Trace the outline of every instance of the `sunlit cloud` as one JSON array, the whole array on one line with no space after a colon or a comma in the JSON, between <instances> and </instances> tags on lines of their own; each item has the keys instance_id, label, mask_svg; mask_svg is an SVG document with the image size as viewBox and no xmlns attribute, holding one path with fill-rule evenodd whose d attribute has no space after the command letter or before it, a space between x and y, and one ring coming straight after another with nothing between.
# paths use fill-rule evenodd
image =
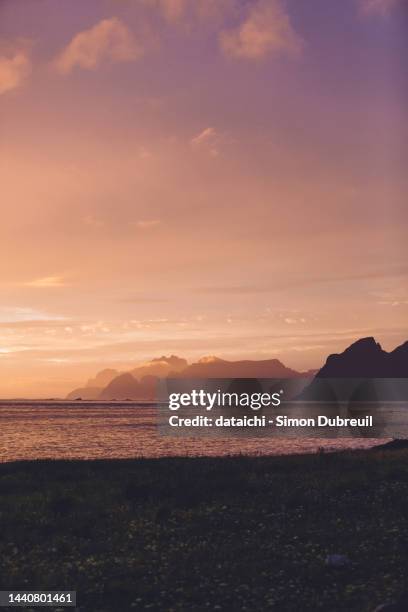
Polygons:
<instances>
[{"instance_id":1,"label":"sunlit cloud","mask_svg":"<svg viewBox=\"0 0 408 612\"><path fill-rule=\"evenodd\" d=\"M290 316L288 316L283 318L284 323L288 325L295 325L304 324L306 323L306 319L303 317L297 318Z\"/></svg>"},{"instance_id":2,"label":"sunlit cloud","mask_svg":"<svg viewBox=\"0 0 408 612\"><path fill-rule=\"evenodd\" d=\"M72 361L66 358L46 358L42 360L49 363L59 364L63 365L64 364L69 363Z\"/></svg>"},{"instance_id":3,"label":"sunlit cloud","mask_svg":"<svg viewBox=\"0 0 408 612\"><path fill-rule=\"evenodd\" d=\"M48 277L43 277L32 280L23 284L28 287L39 288L54 288L67 286L63 278L59 276L46 276Z\"/></svg>"},{"instance_id":4,"label":"sunlit cloud","mask_svg":"<svg viewBox=\"0 0 408 612\"><path fill-rule=\"evenodd\" d=\"M392 301L382 301L376 302L381 305L396 307L405 306L407 306L408 304L408 300L394 300Z\"/></svg>"},{"instance_id":5,"label":"sunlit cloud","mask_svg":"<svg viewBox=\"0 0 408 612\"><path fill-rule=\"evenodd\" d=\"M167 298L151 296L139 295L129 297L120 299L119 301L124 303L137 304L162 304L168 302Z\"/></svg>"},{"instance_id":6,"label":"sunlit cloud","mask_svg":"<svg viewBox=\"0 0 408 612\"><path fill-rule=\"evenodd\" d=\"M46 322L63 320L63 317L57 316L51 316L50 314L28 307L0 307L0 325L16 324L38 322L42 323Z\"/></svg>"},{"instance_id":7,"label":"sunlit cloud","mask_svg":"<svg viewBox=\"0 0 408 612\"><path fill-rule=\"evenodd\" d=\"M161 224L160 220L156 219L151 219L153 220L141 220L137 221L136 225L139 229L143 230L148 229L155 227L156 227Z\"/></svg>"},{"instance_id":8,"label":"sunlit cloud","mask_svg":"<svg viewBox=\"0 0 408 612\"><path fill-rule=\"evenodd\" d=\"M218 135L216 129L212 127L207 127L198 134L191 139L191 146L195 149L204 149L208 152L210 156L215 157L219 155L218 139Z\"/></svg>"},{"instance_id":9,"label":"sunlit cloud","mask_svg":"<svg viewBox=\"0 0 408 612\"><path fill-rule=\"evenodd\" d=\"M77 34L73 38L55 61L55 67L62 74L70 73L76 67L88 70L95 69L104 62L111 63L129 62L139 59L144 53L143 45L137 41L126 25L117 18L104 19L92 27Z\"/></svg>"},{"instance_id":10,"label":"sunlit cloud","mask_svg":"<svg viewBox=\"0 0 408 612\"><path fill-rule=\"evenodd\" d=\"M192 138L191 143L194 146L198 146L211 140L216 136L216 131L213 127L209 127L202 130L199 134Z\"/></svg>"},{"instance_id":11,"label":"sunlit cloud","mask_svg":"<svg viewBox=\"0 0 408 612\"><path fill-rule=\"evenodd\" d=\"M31 60L26 44L22 48L12 50L3 54L0 48L0 95L17 88L21 86L31 72Z\"/></svg>"},{"instance_id":12,"label":"sunlit cloud","mask_svg":"<svg viewBox=\"0 0 408 612\"><path fill-rule=\"evenodd\" d=\"M302 48L303 42L292 26L290 19L280 0L261 0L251 7L246 18L238 27L222 31L219 39L222 50L226 56L239 59L259 60L269 55L298 55Z\"/></svg>"}]
</instances>

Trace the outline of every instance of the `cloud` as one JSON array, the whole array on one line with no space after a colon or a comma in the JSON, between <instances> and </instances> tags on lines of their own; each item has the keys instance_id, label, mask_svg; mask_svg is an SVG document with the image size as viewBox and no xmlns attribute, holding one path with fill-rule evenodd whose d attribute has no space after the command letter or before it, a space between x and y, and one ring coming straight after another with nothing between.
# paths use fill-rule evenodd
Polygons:
<instances>
[{"instance_id":1,"label":"cloud","mask_svg":"<svg viewBox=\"0 0 408 612\"><path fill-rule=\"evenodd\" d=\"M31 62L28 50L26 49L20 49L8 54L0 55L0 95L17 88L21 86L31 71Z\"/></svg>"},{"instance_id":2,"label":"cloud","mask_svg":"<svg viewBox=\"0 0 408 612\"><path fill-rule=\"evenodd\" d=\"M104 62L114 63L134 61L140 58L144 52L143 46L135 40L133 35L124 23L114 16L110 19L104 19L89 29L78 33L61 53L55 62L56 69L63 74L69 73L76 67L89 70L95 69Z\"/></svg>"},{"instance_id":3,"label":"cloud","mask_svg":"<svg viewBox=\"0 0 408 612\"><path fill-rule=\"evenodd\" d=\"M220 19L229 11L233 8L236 0L144 0L145 5L155 8L159 13L167 22L175 24L186 23L190 24L195 21L201 22L210 21L216 21Z\"/></svg>"},{"instance_id":4,"label":"cloud","mask_svg":"<svg viewBox=\"0 0 408 612\"><path fill-rule=\"evenodd\" d=\"M66 286L63 278L58 276L51 276L47 277L44 277L32 280L23 284L28 287L41 288L50 288L61 287Z\"/></svg>"},{"instance_id":5,"label":"cloud","mask_svg":"<svg viewBox=\"0 0 408 612\"><path fill-rule=\"evenodd\" d=\"M286 317L282 320L288 325L291 325L302 324L306 323L306 321L302 316L301 318Z\"/></svg>"},{"instance_id":6,"label":"cloud","mask_svg":"<svg viewBox=\"0 0 408 612\"><path fill-rule=\"evenodd\" d=\"M252 6L245 20L237 28L221 31L219 39L221 48L226 56L240 59L259 60L269 55L285 54L294 56L299 54L302 48L303 42L293 28L289 17L279 0L261 0Z\"/></svg>"},{"instance_id":7,"label":"cloud","mask_svg":"<svg viewBox=\"0 0 408 612\"><path fill-rule=\"evenodd\" d=\"M195 149L205 149L211 157L218 157L219 153L218 145L218 134L215 128L211 127L207 127L198 134L192 138L190 142L192 147Z\"/></svg>"},{"instance_id":8,"label":"cloud","mask_svg":"<svg viewBox=\"0 0 408 612\"><path fill-rule=\"evenodd\" d=\"M364 13L371 14L376 14L385 15L389 13L399 2L399 0L360 0L362 9Z\"/></svg>"},{"instance_id":9,"label":"cloud","mask_svg":"<svg viewBox=\"0 0 408 612\"><path fill-rule=\"evenodd\" d=\"M170 300L158 297L142 296L143 295L139 296L135 296L126 298L122 298L120 301L125 303L146 304L152 304L159 303L161 304L166 303Z\"/></svg>"},{"instance_id":10,"label":"cloud","mask_svg":"<svg viewBox=\"0 0 408 612\"><path fill-rule=\"evenodd\" d=\"M333 274L329 276L324 275L318 276L303 277L298 279L290 279L268 285L258 285L215 286L197 287L190 289L198 293L213 294L226 294L237 295L271 293L293 288L296 289L322 284L328 284L343 283L359 281L366 281L379 279L404 278L408 277L408 266L404 265L387 269L336 275Z\"/></svg>"},{"instance_id":11,"label":"cloud","mask_svg":"<svg viewBox=\"0 0 408 612\"><path fill-rule=\"evenodd\" d=\"M95 228L100 228L104 226L104 221L96 216L92 214L87 214L83 219L84 224L90 227Z\"/></svg>"},{"instance_id":12,"label":"cloud","mask_svg":"<svg viewBox=\"0 0 408 612\"><path fill-rule=\"evenodd\" d=\"M148 149L145 147L140 147L138 153L139 160L140 159L144 159L145 160L150 159L154 157L153 153Z\"/></svg>"},{"instance_id":13,"label":"cloud","mask_svg":"<svg viewBox=\"0 0 408 612\"><path fill-rule=\"evenodd\" d=\"M160 220L139 220L136 224L136 226L140 229L147 229L155 227L159 225L160 224Z\"/></svg>"},{"instance_id":14,"label":"cloud","mask_svg":"<svg viewBox=\"0 0 408 612\"><path fill-rule=\"evenodd\" d=\"M167 20L172 22L177 21L182 17L186 9L187 4L186 0L157 0L157 4L159 8L162 12L164 16Z\"/></svg>"},{"instance_id":15,"label":"cloud","mask_svg":"<svg viewBox=\"0 0 408 612\"><path fill-rule=\"evenodd\" d=\"M408 305L408 300L395 300L391 301L382 301L376 302L381 305L385 305L395 307L404 306Z\"/></svg>"},{"instance_id":16,"label":"cloud","mask_svg":"<svg viewBox=\"0 0 408 612\"><path fill-rule=\"evenodd\" d=\"M52 322L64 320L64 317L56 316L52 316L46 313L27 307L0 307L0 327L6 327L10 325L21 326L19 325L35 324L46 325Z\"/></svg>"},{"instance_id":17,"label":"cloud","mask_svg":"<svg viewBox=\"0 0 408 612\"><path fill-rule=\"evenodd\" d=\"M213 127L210 127L206 128L202 131L196 136L192 138L191 143L194 146L198 146L211 140L216 136L216 131Z\"/></svg>"}]
</instances>

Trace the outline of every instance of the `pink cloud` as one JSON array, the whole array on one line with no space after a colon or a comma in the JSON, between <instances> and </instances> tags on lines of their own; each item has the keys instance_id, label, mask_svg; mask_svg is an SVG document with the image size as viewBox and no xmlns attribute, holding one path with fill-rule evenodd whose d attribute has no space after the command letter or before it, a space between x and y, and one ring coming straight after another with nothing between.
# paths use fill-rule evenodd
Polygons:
<instances>
[{"instance_id":1,"label":"pink cloud","mask_svg":"<svg viewBox=\"0 0 408 612\"><path fill-rule=\"evenodd\" d=\"M73 38L56 60L55 65L58 71L64 74L69 73L76 67L89 70L95 69L104 62L114 63L134 61L140 58L144 52L143 46L137 42L135 38L126 25L117 18L104 19L92 27L77 34Z\"/></svg>"},{"instance_id":2,"label":"pink cloud","mask_svg":"<svg viewBox=\"0 0 408 612\"><path fill-rule=\"evenodd\" d=\"M0 94L2 94L17 88L21 86L31 71L31 62L27 48L20 48L22 49L15 50L11 53L3 55L0 55Z\"/></svg>"},{"instance_id":3,"label":"pink cloud","mask_svg":"<svg viewBox=\"0 0 408 612\"><path fill-rule=\"evenodd\" d=\"M252 6L246 18L238 27L221 32L219 40L221 48L226 56L240 59L259 60L268 55L277 55L281 54L296 55L300 53L303 44L301 39L293 28L289 17L279 0L261 0Z\"/></svg>"}]
</instances>

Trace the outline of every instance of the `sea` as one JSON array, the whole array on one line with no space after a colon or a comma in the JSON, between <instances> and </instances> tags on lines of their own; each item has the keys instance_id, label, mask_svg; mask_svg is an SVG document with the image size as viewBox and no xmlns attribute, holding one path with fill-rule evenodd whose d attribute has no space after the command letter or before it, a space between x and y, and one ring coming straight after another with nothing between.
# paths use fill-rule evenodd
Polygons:
<instances>
[{"instance_id":1,"label":"sea","mask_svg":"<svg viewBox=\"0 0 408 612\"><path fill-rule=\"evenodd\" d=\"M158 424L158 409L156 404L126 402L120 403L49 401L20 401L0 401L0 462L9 462L19 460L52 459L104 459L177 456L263 455L301 454L344 449L368 448L387 440L382 439L347 437L328 439L321 438L279 437L267 435L245 436L225 434L210 437L202 436L164 436Z\"/></svg>"}]
</instances>

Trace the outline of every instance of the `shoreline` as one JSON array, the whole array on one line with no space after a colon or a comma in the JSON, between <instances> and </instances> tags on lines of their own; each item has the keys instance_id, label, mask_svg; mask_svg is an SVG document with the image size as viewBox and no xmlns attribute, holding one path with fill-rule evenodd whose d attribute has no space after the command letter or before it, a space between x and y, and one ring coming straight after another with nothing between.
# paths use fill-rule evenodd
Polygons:
<instances>
[{"instance_id":1,"label":"shoreline","mask_svg":"<svg viewBox=\"0 0 408 612\"><path fill-rule=\"evenodd\" d=\"M358 446L358 438L334 438L330 439L326 438L307 438L308 443L316 443L310 449L302 448L289 452L282 450L275 452L250 451L246 452L239 451L221 454L201 453L194 452L189 453L154 455L132 455L97 457L68 456L54 457L50 456L39 457L2 459L0 456L0 465L15 463L58 462L117 462L146 460L175 459L211 459L238 458L242 457L247 458L275 458L311 456L321 454L349 453L371 451L388 443L392 440L387 438L381 439L370 439L369 444ZM293 442L293 438L274 438L282 444L282 441ZM352 441L354 446L347 445L348 440ZM334 444L336 440L342 440L338 445ZM367 443L368 439L360 438ZM299 444L305 440L300 439Z\"/></svg>"}]
</instances>

